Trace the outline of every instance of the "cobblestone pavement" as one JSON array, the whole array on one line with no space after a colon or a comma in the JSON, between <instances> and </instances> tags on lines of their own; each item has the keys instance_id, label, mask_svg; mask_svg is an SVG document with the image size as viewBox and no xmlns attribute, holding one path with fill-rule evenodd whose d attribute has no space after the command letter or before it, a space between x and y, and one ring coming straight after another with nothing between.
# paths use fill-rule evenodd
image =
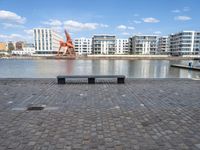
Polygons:
<instances>
[{"instance_id":1,"label":"cobblestone pavement","mask_svg":"<svg viewBox=\"0 0 200 150\"><path fill-rule=\"evenodd\" d=\"M116 84L111 81L107 82L99 81L99 83L94 85L89 85L83 82L70 81L67 85L57 85L55 79L23 79L19 80L15 79L0 79L0 150L8 149L21 150L30 150L28 149L41 150L69 149L76 150L82 149L115 150L158 150L196 150L200 149L200 81L185 79L127 79L125 84ZM44 110L36 111L26 111L27 106L45 106Z\"/></svg>"}]
</instances>

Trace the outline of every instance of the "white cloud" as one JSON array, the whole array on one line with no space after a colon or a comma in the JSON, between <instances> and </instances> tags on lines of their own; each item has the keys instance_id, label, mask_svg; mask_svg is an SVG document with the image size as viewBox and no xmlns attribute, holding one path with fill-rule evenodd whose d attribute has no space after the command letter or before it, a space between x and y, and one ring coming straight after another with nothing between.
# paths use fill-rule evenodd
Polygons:
<instances>
[{"instance_id":1,"label":"white cloud","mask_svg":"<svg viewBox=\"0 0 200 150\"><path fill-rule=\"evenodd\" d=\"M171 12L176 13L180 13L181 11L177 9L176 10L172 10Z\"/></svg>"},{"instance_id":2,"label":"white cloud","mask_svg":"<svg viewBox=\"0 0 200 150\"><path fill-rule=\"evenodd\" d=\"M100 27L107 28L110 26L106 24L99 24Z\"/></svg>"},{"instance_id":3,"label":"white cloud","mask_svg":"<svg viewBox=\"0 0 200 150\"><path fill-rule=\"evenodd\" d=\"M15 13L10 11L0 10L0 21L9 22L20 24L24 24L26 22L26 18L18 15Z\"/></svg>"},{"instance_id":4,"label":"white cloud","mask_svg":"<svg viewBox=\"0 0 200 150\"><path fill-rule=\"evenodd\" d=\"M16 40L14 41L19 40L24 40L25 39L22 35L18 34L9 34L11 35L0 34L0 39L5 41L12 40Z\"/></svg>"},{"instance_id":5,"label":"white cloud","mask_svg":"<svg viewBox=\"0 0 200 150\"><path fill-rule=\"evenodd\" d=\"M140 24L142 22L137 20L136 20L132 21L136 24Z\"/></svg>"},{"instance_id":6,"label":"white cloud","mask_svg":"<svg viewBox=\"0 0 200 150\"><path fill-rule=\"evenodd\" d=\"M71 20L67 20L69 21L65 21L64 24L66 28L77 31L78 29L78 31L81 30L93 30L97 28L98 24L96 23L82 23L77 21Z\"/></svg>"},{"instance_id":7,"label":"white cloud","mask_svg":"<svg viewBox=\"0 0 200 150\"><path fill-rule=\"evenodd\" d=\"M27 34L25 35L24 35L23 39L24 37L26 41L33 42L33 31L34 33L33 29L27 29L23 31Z\"/></svg>"},{"instance_id":8,"label":"white cloud","mask_svg":"<svg viewBox=\"0 0 200 150\"><path fill-rule=\"evenodd\" d=\"M135 27L130 26L128 27L127 28L127 29L132 30L136 29L135 28Z\"/></svg>"},{"instance_id":9,"label":"white cloud","mask_svg":"<svg viewBox=\"0 0 200 150\"><path fill-rule=\"evenodd\" d=\"M121 29L124 30L128 28L124 25L121 25L117 26L117 29Z\"/></svg>"},{"instance_id":10,"label":"white cloud","mask_svg":"<svg viewBox=\"0 0 200 150\"><path fill-rule=\"evenodd\" d=\"M131 26L120 25L116 27L118 28L116 29L124 30L129 29L130 30L134 30L135 28Z\"/></svg>"},{"instance_id":11,"label":"white cloud","mask_svg":"<svg viewBox=\"0 0 200 150\"><path fill-rule=\"evenodd\" d=\"M52 26L61 26L62 24L63 23L59 20L55 19L49 19L49 21L45 21L41 23L47 25Z\"/></svg>"},{"instance_id":12,"label":"white cloud","mask_svg":"<svg viewBox=\"0 0 200 150\"><path fill-rule=\"evenodd\" d=\"M186 12L190 11L190 7L184 7L182 10L178 9L173 10L170 12L177 13Z\"/></svg>"},{"instance_id":13,"label":"white cloud","mask_svg":"<svg viewBox=\"0 0 200 150\"><path fill-rule=\"evenodd\" d=\"M64 22L64 27L72 31L76 31L87 30L94 30L100 27L105 28L109 27L109 26L105 24L93 23L84 23L72 20L69 20Z\"/></svg>"},{"instance_id":14,"label":"white cloud","mask_svg":"<svg viewBox=\"0 0 200 150\"><path fill-rule=\"evenodd\" d=\"M184 6L183 11L186 12L190 11L190 8L189 7L185 7Z\"/></svg>"},{"instance_id":15,"label":"white cloud","mask_svg":"<svg viewBox=\"0 0 200 150\"><path fill-rule=\"evenodd\" d=\"M42 21L41 23L48 26L53 30L60 33L60 31L61 33L64 27L61 26L63 26L63 22L57 19L50 19L47 21Z\"/></svg>"},{"instance_id":16,"label":"white cloud","mask_svg":"<svg viewBox=\"0 0 200 150\"><path fill-rule=\"evenodd\" d=\"M50 27L51 29L59 33L63 32L64 28L65 27L59 26L54 26Z\"/></svg>"},{"instance_id":17,"label":"white cloud","mask_svg":"<svg viewBox=\"0 0 200 150\"><path fill-rule=\"evenodd\" d=\"M160 31L156 31L153 33L159 35L163 32Z\"/></svg>"},{"instance_id":18,"label":"white cloud","mask_svg":"<svg viewBox=\"0 0 200 150\"><path fill-rule=\"evenodd\" d=\"M24 26L20 24L16 24L8 23L2 23L4 29L11 28L24 28Z\"/></svg>"},{"instance_id":19,"label":"white cloud","mask_svg":"<svg viewBox=\"0 0 200 150\"><path fill-rule=\"evenodd\" d=\"M192 19L191 17L187 16L177 16L173 19L181 21L188 21Z\"/></svg>"},{"instance_id":20,"label":"white cloud","mask_svg":"<svg viewBox=\"0 0 200 150\"><path fill-rule=\"evenodd\" d=\"M9 41L22 41L33 42L33 35L27 34L22 34L24 35L18 34L12 34L8 35L4 34L0 34L0 40L2 41L6 41L4 42Z\"/></svg>"},{"instance_id":21,"label":"white cloud","mask_svg":"<svg viewBox=\"0 0 200 150\"><path fill-rule=\"evenodd\" d=\"M1 34L0 33L0 38L7 38L9 36Z\"/></svg>"},{"instance_id":22,"label":"white cloud","mask_svg":"<svg viewBox=\"0 0 200 150\"><path fill-rule=\"evenodd\" d=\"M138 33L135 33L135 35L142 35L144 33L140 32L136 32Z\"/></svg>"},{"instance_id":23,"label":"white cloud","mask_svg":"<svg viewBox=\"0 0 200 150\"><path fill-rule=\"evenodd\" d=\"M157 23L161 21L157 19L152 17L148 17L150 18L143 18L143 21L147 23Z\"/></svg>"},{"instance_id":24,"label":"white cloud","mask_svg":"<svg viewBox=\"0 0 200 150\"><path fill-rule=\"evenodd\" d=\"M122 35L130 35L130 33L126 32L122 32Z\"/></svg>"},{"instance_id":25,"label":"white cloud","mask_svg":"<svg viewBox=\"0 0 200 150\"><path fill-rule=\"evenodd\" d=\"M109 26L110 25L99 23L84 23L73 20L61 21L57 19L50 19L47 21L40 22L43 24L48 26L55 31L60 32L65 28L72 31L76 31L89 30L94 30L98 28L108 28Z\"/></svg>"},{"instance_id":26,"label":"white cloud","mask_svg":"<svg viewBox=\"0 0 200 150\"><path fill-rule=\"evenodd\" d=\"M25 33L29 35L33 35L33 29L28 29L24 30Z\"/></svg>"}]
</instances>

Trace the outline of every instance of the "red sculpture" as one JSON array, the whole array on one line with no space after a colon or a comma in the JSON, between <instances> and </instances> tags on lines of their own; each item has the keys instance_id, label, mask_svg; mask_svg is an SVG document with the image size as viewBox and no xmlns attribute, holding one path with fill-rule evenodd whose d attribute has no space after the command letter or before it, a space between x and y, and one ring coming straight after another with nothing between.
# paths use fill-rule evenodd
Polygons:
<instances>
[{"instance_id":1,"label":"red sculpture","mask_svg":"<svg viewBox=\"0 0 200 150\"><path fill-rule=\"evenodd\" d=\"M63 55L66 55L75 56L74 46L72 42L72 40L68 32L65 30L66 42L60 41L60 45L59 49L57 53L58 57L60 54L61 47L62 48L66 49L65 50L63 53Z\"/></svg>"}]
</instances>

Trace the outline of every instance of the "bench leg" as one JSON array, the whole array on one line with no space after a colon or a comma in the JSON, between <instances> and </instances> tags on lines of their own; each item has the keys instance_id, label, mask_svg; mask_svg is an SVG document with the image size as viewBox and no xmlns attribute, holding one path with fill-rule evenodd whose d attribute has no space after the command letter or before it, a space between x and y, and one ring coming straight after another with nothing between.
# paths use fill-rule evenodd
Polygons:
<instances>
[{"instance_id":1,"label":"bench leg","mask_svg":"<svg viewBox=\"0 0 200 150\"><path fill-rule=\"evenodd\" d=\"M65 84L65 78L57 78L58 84Z\"/></svg>"},{"instance_id":2,"label":"bench leg","mask_svg":"<svg viewBox=\"0 0 200 150\"><path fill-rule=\"evenodd\" d=\"M117 78L117 83L120 84L124 84L125 82L125 80L124 82L125 78Z\"/></svg>"},{"instance_id":3,"label":"bench leg","mask_svg":"<svg viewBox=\"0 0 200 150\"><path fill-rule=\"evenodd\" d=\"M95 84L95 78L88 78L88 84Z\"/></svg>"}]
</instances>

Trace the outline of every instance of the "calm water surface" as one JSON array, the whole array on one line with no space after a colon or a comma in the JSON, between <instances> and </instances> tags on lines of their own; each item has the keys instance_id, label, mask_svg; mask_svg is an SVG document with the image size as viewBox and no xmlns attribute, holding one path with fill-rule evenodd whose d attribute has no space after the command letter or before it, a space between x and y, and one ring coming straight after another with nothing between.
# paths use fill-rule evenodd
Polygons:
<instances>
[{"instance_id":1,"label":"calm water surface","mask_svg":"<svg viewBox=\"0 0 200 150\"><path fill-rule=\"evenodd\" d=\"M175 63L183 64L187 64L189 61L179 61L157 60L22 60L4 59L0 59L0 78L54 78L58 75L95 75L100 74L104 75L113 74L123 74L128 77L135 78L200 78L200 71L193 71L175 68L170 67L170 64Z\"/></svg>"}]
</instances>

